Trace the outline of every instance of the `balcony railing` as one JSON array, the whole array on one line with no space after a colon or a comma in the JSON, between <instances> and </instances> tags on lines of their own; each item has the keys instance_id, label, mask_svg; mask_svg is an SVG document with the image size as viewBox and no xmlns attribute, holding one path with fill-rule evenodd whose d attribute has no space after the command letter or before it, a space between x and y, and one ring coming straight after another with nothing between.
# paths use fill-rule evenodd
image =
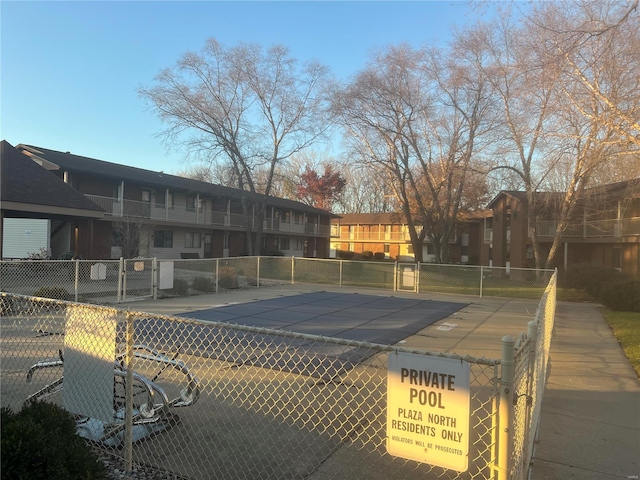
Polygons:
<instances>
[{"instance_id":1,"label":"balcony railing","mask_svg":"<svg viewBox=\"0 0 640 480\"><path fill-rule=\"evenodd\" d=\"M561 236L566 239L577 238L583 239L592 238L619 238L633 236L640 236L640 217L633 217L633 218L598 220L600 221L589 221L578 224L570 224L565 230ZM555 234L557 223L553 221L538 221L536 231L539 238L552 238Z\"/></svg>"},{"instance_id":2,"label":"balcony railing","mask_svg":"<svg viewBox=\"0 0 640 480\"><path fill-rule=\"evenodd\" d=\"M337 232L334 230L335 235L332 235L336 238L339 238L344 241L355 241L388 242L403 242L410 241L410 236L408 232L364 232L360 231L342 232Z\"/></svg>"},{"instance_id":3,"label":"balcony railing","mask_svg":"<svg viewBox=\"0 0 640 480\"><path fill-rule=\"evenodd\" d=\"M148 202L129 200L120 201L116 198L92 195L84 195L105 210L106 215L125 218L129 220L135 219L155 221L164 221L194 225L217 227L246 228L247 217L242 214L228 213L224 211L212 211L205 209L198 210L191 208L178 206L168 207ZM274 232L322 235L330 235L330 225L317 225L313 223L306 223L300 224L285 222L279 219L266 219L263 224L264 231ZM251 222L252 228L255 228L256 217L252 217Z\"/></svg>"}]
</instances>

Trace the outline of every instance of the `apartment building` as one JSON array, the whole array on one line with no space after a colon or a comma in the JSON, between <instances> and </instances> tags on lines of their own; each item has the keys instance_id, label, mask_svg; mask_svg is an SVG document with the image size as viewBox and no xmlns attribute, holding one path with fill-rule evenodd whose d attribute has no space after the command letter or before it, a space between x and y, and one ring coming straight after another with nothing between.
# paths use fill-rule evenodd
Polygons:
<instances>
[{"instance_id":1,"label":"apartment building","mask_svg":"<svg viewBox=\"0 0 640 480\"><path fill-rule=\"evenodd\" d=\"M247 216L242 209L242 192L236 189L176 176L30 145L21 145L14 147L21 156L44 169L56 180L78 193L100 212L92 218L86 219L56 216L56 212L38 212L39 216L48 215L52 222L52 245L61 245L52 252L53 257L62 250L72 250L75 254L84 258L117 258L122 255L167 258L205 258L238 256L247 254L246 233L249 228L254 238L257 227L255 209ZM328 257L329 245L331 213L294 201L269 196L266 200L267 209L263 224L262 253L309 257ZM18 216L20 211L6 211L3 204L3 216Z\"/></svg>"},{"instance_id":2,"label":"apartment building","mask_svg":"<svg viewBox=\"0 0 640 480\"><path fill-rule=\"evenodd\" d=\"M333 219L331 227L331 257L349 256L344 252L351 252L355 255L361 255L365 252L384 254L384 258L403 261L414 261L415 255L407 224L402 214L398 213L367 213L365 214L345 214ZM477 264L488 259L489 247L485 245L480 237L484 228L484 219L490 214L487 212L479 212L472 215L467 215L461 218L455 233L449 242L450 255L452 263ZM433 246L426 238L422 246L422 258L424 262L434 262L436 258Z\"/></svg>"},{"instance_id":3,"label":"apartment building","mask_svg":"<svg viewBox=\"0 0 640 480\"><path fill-rule=\"evenodd\" d=\"M561 246L551 264L563 273L571 264L584 263L618 269L624 274L640 277L640 178L592 188L576 206L568 226L561 236ZM487 210L462 217L449 245L452 263L502 267L535 268L532 245L528 233L528 211L525 191L501 191L489 204ZM414 257L406 222L401 214L387 213L369 214L346 214L332 220L331 231L331 257L346 256L344 252L352 252L356 257L364 252L383 252L386 259L412 261ZM553 206L563 199L564 193L539 193L541 202L546 208L541 208L534 222L538 239L544 256L550 251L557 224ZM436 261L431 244L426 238L422 246L423 262Z\"/></svg>"},{"instance_id":4,"label":"apartment building","mask_svg":"<svg viewBox=\"0 0 640 480\"><path fill-rule=\"evenodd\" d=\"M591 189L577 205L567 227L561 235L562 245L551 263L562 272L572 264L583 263L618 269L625 274L638 277L640 273L640 178L628 181L615 183ZM494 266L533 267L533 255L527 227L528 211L525 192L501 191L489 205L494 214L485 227L485 242L490 241L491 250L490 258ZM550 251L557 225L552 208L542 209L534 221L537 236L542 250L545 255ZM551 204L564 195L559 193L539 193L543 204Z\"/></svg>"}]
</instances>

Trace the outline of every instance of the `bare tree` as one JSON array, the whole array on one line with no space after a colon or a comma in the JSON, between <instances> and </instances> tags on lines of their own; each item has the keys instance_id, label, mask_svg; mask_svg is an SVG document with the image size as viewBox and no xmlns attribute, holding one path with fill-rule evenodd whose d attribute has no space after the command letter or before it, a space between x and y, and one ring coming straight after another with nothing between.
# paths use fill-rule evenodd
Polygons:
<instances>
[{"instance_id":1,"label":"bare tree","mask_svg":"<svg viewBox=\"0 0 640 480\"><path fill-rule=\"evenodd\" d=\"M225 182L220 180L216 175L210 164L202 163L197 163L189 165L182 170L176 172L176 175L181 177L188 178L208 183L216 183L225 185Z\"/></svg>"},{"instance_id":2,"label":"bare tree","mask_svg":"<svg viewBox=\"0 0 640 480\"><path fill-rule=\"evenodd\" d=\"M214 39L209 39L200 53L186 52L175 65L157 74L153 86L140 88L139 93L168 126L164 133L168 142L178 142L185 145L192 154L212 165L225 165L229 172L225 179L235 181L235 186L243 192L242 205L246 217L248 253L259 254L267 200L271 192L276 165L313 144L327 128L326 113L328 69L317 63L309 63L301 67L284 46L274 46L266 50L255 44L243 44L227 49ZM255 227L255 239L251 233Z\"/></svg>"},{"instance_id":3,"label":"bare tree","mask_svg":"<svg viewBox=\"0 0 640 480\"><path fill-rule=\"evenodd\" d=\"M393 194L392 183L387 171L382 169L375 169L369 164L354 163L342 164L341 170L346 182L345 188L337 201L336 208L336 213L390 213L399 211L400 209Z\"/></svg>"},{"instance_id":4,"label":"bare tree","mask_svg":"<svg viewBox=\"0 0 640 480\"><path fill-rule=\"evenodd\" d=\"M478 34L491 54L491 66L484 71L500 97L502 108L501 140L495 143L496 158L503 158L496 168L507 169L518 176L525 191L528 213L528 234L537 267L550 267L561 243L562 235L570 222L576 206L591 189L599 174L610 168L619 156L628 154L630 150L636 150L628 134L635 129L620 112L637 111L638 99L637 85L638 31L629 28L626 22L577 41L576 32L588 25L605 25L607 10L598 9L602 3L540 3L521 25L514 25L504 18L490 26L482 25ZM543 252L536 228L538 219L543 214L555 218L555 234L550 248ZM540 190L553 190L563 193L554 195L541 195ZM628 45L635 45L635 52L630 52Z\"/></svg>"},{"instance_id":5,"label":"bare tree","mask_svg":"<svg viewBox=\"0 0 640 480\"><path fill-rule=\"evenodd\" d=\"M443 52L433 49L415 50L406 45L390 48L376 55L365 69L356 76L353 82L336 95L335 107L345 128L355 158L391 179L390 186L406 220L416 259L422 261L423 242L426 235L434 246L437 262L449 261L448 242L453 233L464 193L469 167L477 149L476 139L482 135L491 99L486 80L480 73L478 62L482 61L481 52L467 48L469 39L461 36L451 52Z\"/></svg>"}]
</instances>

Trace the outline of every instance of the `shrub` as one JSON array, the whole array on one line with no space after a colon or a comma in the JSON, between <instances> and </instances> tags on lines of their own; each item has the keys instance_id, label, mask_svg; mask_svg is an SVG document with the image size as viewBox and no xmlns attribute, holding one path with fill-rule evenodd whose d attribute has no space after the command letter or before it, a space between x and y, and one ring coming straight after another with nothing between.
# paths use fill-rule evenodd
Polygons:
<instances>
[{"instance_id":1,"label":"shrub","mask_svg":"<svg viewBox=\"0 0 640 480\"><path fill-rule=\"evenodd\" d=\"M376 252L374 255L375 260L384 260L385 258L385 253L383 252Z\"/></svg>"},{"instance_id":2,"label":"shrub","mask_svg":"<svg viewBox=\"0 0 640 480\"><path fill-rule=\"evenodd\" d=\"M626 276L613 268L603 267L582 263L570 266L567 270L566 274L564 287L569 288L575 288L583 290L596 299L600 297L600 291L602 286L626 279Z\"/></svg>"},{"instance_id":3,"label":"shrub","mask_svg":"<svg viewBox=\"0 0 640 480\"><path fill-rule=\"evenodd\" d=\"M47 286L40 288L33 293L33 296L38 297L54 299L65 300L74 300L75 296L69 293L65 288L57 286Z\"/></svg>"},{"instance_id":4,"label":"shrub","mask_svg":"<svg viewBox=\"0 0 640 480\"><path fill-rule=\"evenodd\" d=\"M43 247L41 247L38 252L28 252L28 254L27 259L32 260L46 260L50 259L51 251Z\"/></svg>"},{"instance_id":5,"label":"shrub","mask_svg":"<svg viewBox=\"0 0 640 480\"><path fill-rule=\"evenodd\" d=\"M90 480L107 479L105 468L85 441L77 435L75 422L71 414L56 405L43 402L37 402L24 407L18 414L3 406L1 413L1 464L2 478L64 480L85 479Z\"/></svg>"},{"instance_id":6,"label":"shrub","mask_svg":"<svg viewBox=\"0 0 640 480\"><path fill-rule=\"evenodd\" d=\"M209 277L204 277L200 276L193 279L191 287L195 290L201 292L215 292L215 284L213 279Z\"/></svg>"},{"instance_id":7,"label":"shrub","mask_svg":"<svg viewBox=\"0 0 640 480\"><path fill-rule=\"evenodd\" d=\"M219 277L218 281L219 287L227 289L233 289L239 287L237 275L234 268L227 266L223 266L225 267L220 267L218 273Z\"/></svg>"},{"instance_id":8,"label":"shrub","mask_svg":"<svg viewBox=\"0 0 640 480\"><path fill-rule=\"evenodd\" d=\"M74 251L68 251L63 253L58 256L58 260L70 260L74 259L75 255Z\"/></svg>"},{"instance_id":9,"label":"shrub","mask_svg":"<svg viewBox=\"0 0 640 480\"><path fill-rule=\"evenodd\" d=\"M600 292L600 300L602 304L616 311L635 312L640 312L640 281L636 280L627 280L603 285Z\"/></svg>"},{"instance_id":10,"label":"shrub","mask_svg":"<svg viewBox=\"0 0 640 480\"><path fill-rule=\"evenodd\" d=\"M171 295L182 296L189 296L189 282L186 280L177 278L179 279L174 279L173 287L170 291Z\"/></svg>"},{"instance_id":11,"label":"shrub","mask_svg":"<svg viewBox=\"0 0 640 480\"><path fill-rule=\"evenodd\" d=\"M343 259L353 259L355 252L351 251L337 250L337 257Z\"/></svg>"},{"instance_id":12,"label":"shrub","mask_svg":"<svg viewBox=\"0 0 640 480\"><path fill-rule=\"evenodd\" d=\"M373 252L371 251L363 251L361 255L361 258L364 260L369 260L373 258Z\"/></svg>"}]
</instances>

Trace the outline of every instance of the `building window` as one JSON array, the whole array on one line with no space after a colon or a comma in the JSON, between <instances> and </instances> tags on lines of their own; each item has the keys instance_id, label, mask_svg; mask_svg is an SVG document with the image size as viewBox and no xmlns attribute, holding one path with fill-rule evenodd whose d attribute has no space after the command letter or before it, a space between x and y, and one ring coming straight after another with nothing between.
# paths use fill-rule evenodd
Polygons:
<instances>
[{"instance_id":1,"label":"building window","mask_svg":"<svg viewBox=\"0 0 640 480\"><path fill-rule=\"evenodd\" d=\"M155 195L155 203L156 207L161 208L165 208L166 200L166 194L163 192L156 192Z\"/></svg>"},{"instance_id":2,"label":"building window","mask_svg":"<svg viewBox=\"0 0 640 480\"><path fill-rule=\"evenodd\" d=\"M229 249L230 240L230 236L229 232L225 232L223 236L223 249Z\"/></svg>"},{"instance_id":3,"label":"building window","mask_svg":"<svg viewBox=\"0 0 640 480\"><path fill-rule=\"evenodd\" d=\"M185 237L185 247L188 248L200 248L201 246L201 234L198 232L186 232Z\"/></svg>"},{"instance_id":4,"label":"building window","mask_svg":"<svg viewBox=\"0 0 640 480\"><path fill-rule=\"evenodd\" d=\"M147 190L142 190L141 197L143 202L150 202L151 200L151 192Z\"/></svg>"},{"instance_id":5,"label":"building window","mask_svg":"<svg viewBox=\"0 0 640 480\"><path fill-rule=\"evenodd\" d=\"M154 237L154 248L173 248L173 231L169 230L156 230Z\"/></svg>"},{"instance_id":6,"label":"building window","mask_svg":"<svg viewBox=\"0 0 640 480\"><path fill-rule=\"evenodd\" d=\"M388 254L389 252L390 254L390 244L384 244L384 253Z\"/></svg>"},{"instance_id":7,"label":"building window","mask_svg":"<svg viewBox=\"0 0 640 480\"><path fill-rule=\"evenodd\" d=\"M196 196L187 196L186 203L186 210L190 212L195 212L195 208L196 206L197 200Z\"/></svg>"},{"instance_id":8,"label":"building window","mask_svg":"<svg viewBox=\"0 0 640 480\"><path fill-rule=\"evenodd\" d=\"M280 238L279 241L279 250L283 251L285 250L289 250L290 246L290 242L289 238Z\"/></svg>"},{"instance_id":9,"label":"building window","mask_svg":"<svg viewBox=\"0 0 640 480\"><path fill-rule=\"evenodd\" d=\"M284 217L283 222L286 223L290 223L290 212L288 211L284 213Z\"/></svg>"}]
</instances>

